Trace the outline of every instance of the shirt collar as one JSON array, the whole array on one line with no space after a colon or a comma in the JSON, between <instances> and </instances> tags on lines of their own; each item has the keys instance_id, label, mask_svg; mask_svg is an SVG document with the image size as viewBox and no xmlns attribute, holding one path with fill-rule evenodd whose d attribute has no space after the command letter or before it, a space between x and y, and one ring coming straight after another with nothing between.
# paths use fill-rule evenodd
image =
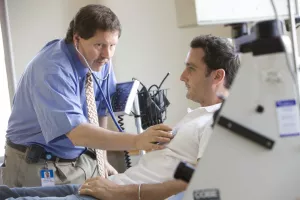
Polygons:
<instances>
[{"instance_id":1,"label":"shirt collar","mask_svg":"<svg viewBox=\"0 0 300 200\"><path fill-rule=\"evenodd\" d=\"M217 103L219 104L215 104L210 106L204 107L204 108L206 111L212 113L210 112L215 112L216 111L220 108L222 103Z\"/></svg>"},{"instance_id":2,"label":"shirt collar","mask_svg":"<svg viewBox=\"0 0 300 200\"><path fill-rule=\"evenodd\" d=\"M188 109L188 113L193 112L197 110L205 110L210 113L217 111L221 106L222 103L217 103L219 104L215 104L210 106L203 107L199 107L193 110L189 108Z\"/></svg>"}]
</instances>

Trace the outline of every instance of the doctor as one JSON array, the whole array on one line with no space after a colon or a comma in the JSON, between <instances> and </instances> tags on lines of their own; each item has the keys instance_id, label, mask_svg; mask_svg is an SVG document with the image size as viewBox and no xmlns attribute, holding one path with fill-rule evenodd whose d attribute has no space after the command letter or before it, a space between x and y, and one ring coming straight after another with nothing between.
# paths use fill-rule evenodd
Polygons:
<instances>
[{"instance_id":1,"label":"doctor","mask_svg":"<svg viewBox=\"0 0 300 200\"><path fill-rule=\"evenodd\" d=\"M169 142L171 137L170 128L164 125L153 126L140 135L118 133L106 129L107 122L106 109L103 98L88 67L93 70L102 88L106 97L110 96L115 90L116 81L111 61L113 55L121 33L121 25L116 15L107 7L100 5L89 5L80 9L70 24L65 39L52 41L45 45L27 66L26 70L20 80L14 99L6 136L5 161L2 171L4 184L10 187L38 186L70 183L79 184L92 177L99 176L105 177L108 175L117 173L113 167L107 162L105 151L95 149L109 150L152 149L159 149L163 147L152 143L155 142ZM44 172L50 172L51 178L45 182ZM107 85L109 89L106 94Z\"/></svg>"}]
</instances>

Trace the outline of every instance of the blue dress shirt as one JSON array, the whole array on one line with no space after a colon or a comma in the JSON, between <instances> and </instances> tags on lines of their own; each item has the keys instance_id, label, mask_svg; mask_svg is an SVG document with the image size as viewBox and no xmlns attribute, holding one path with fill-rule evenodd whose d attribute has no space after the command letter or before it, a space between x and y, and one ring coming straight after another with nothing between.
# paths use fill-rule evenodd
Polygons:
<instances>
[{"instance_id":1,"label":"blue dress shirt","mask_svg":"<svg viewBox=\"0 0 300 200\"><path fill-rule=\"evenodd\" d=\"M42 145L46 151L51 153L56 156L67 159L72 159L81 155L85 148L73 145L66 135L69 132L80 124L88 122L87 108L85 90L85 81L88 70L81 62L73 45L74 44L66 44L64 40L55 40L48 43L33 59L29 64L21 78L13 101L12 112L8 123L7 138L14 143L23 145L38 144ZM100 71L94 73L100 78L104 78L110 69L109 79L104 81L100 81L101 87L107 97L107 83L109 90L109 97L115 92L116 81L111 62L108 62ZM99 116L106 116L106 106L94 79L94 83L95 99Z\"/></svg>"}]
</instances>

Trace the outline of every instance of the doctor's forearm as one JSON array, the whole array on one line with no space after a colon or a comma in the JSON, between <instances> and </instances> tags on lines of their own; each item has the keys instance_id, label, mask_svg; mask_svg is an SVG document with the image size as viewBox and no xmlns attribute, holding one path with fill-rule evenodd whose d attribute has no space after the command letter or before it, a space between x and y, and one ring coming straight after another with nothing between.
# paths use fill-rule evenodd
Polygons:
<instances>
[{"instance_id":1,"label":"doctor's forearm","mask_svg":"<svg viewBox=\"0 0 300 200\"><path fill-rule=\"evenodd\" d=\"M81 124L75 128L68 133L67 136L72 142L75 146L81 146L99 149L108 150L130 150L135 149L136 145L135 143L136 139L136 135L132 134L119 133L119 132L112 131L90 124Z\"/></svg>"},{"instance_id":2,"label":"doctor's forearm","mask_svg":"<svg viewBox=\"0 0 300 200\"><path fill-rule=\"evenodd\" d=\"M103 128L107 129L108 123L108 117L106 116L102 117L99 117L99 126Z\"/></svg>"}]
</instances>

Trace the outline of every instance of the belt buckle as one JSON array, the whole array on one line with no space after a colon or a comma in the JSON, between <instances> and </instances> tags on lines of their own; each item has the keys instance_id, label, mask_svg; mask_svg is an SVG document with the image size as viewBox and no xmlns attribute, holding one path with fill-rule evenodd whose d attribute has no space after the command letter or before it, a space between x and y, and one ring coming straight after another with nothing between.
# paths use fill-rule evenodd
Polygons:
<instances>
[{"instance_id":1,"label":"belt buckle","mask_svg":"<svg viewBox=\"0 0 300 200\"><path fill-rule=\"evenodd\" d=\"M58 163L60 159L61 158L56 157L55 162L56 163Z\"/></svg>"}]
</instances>

